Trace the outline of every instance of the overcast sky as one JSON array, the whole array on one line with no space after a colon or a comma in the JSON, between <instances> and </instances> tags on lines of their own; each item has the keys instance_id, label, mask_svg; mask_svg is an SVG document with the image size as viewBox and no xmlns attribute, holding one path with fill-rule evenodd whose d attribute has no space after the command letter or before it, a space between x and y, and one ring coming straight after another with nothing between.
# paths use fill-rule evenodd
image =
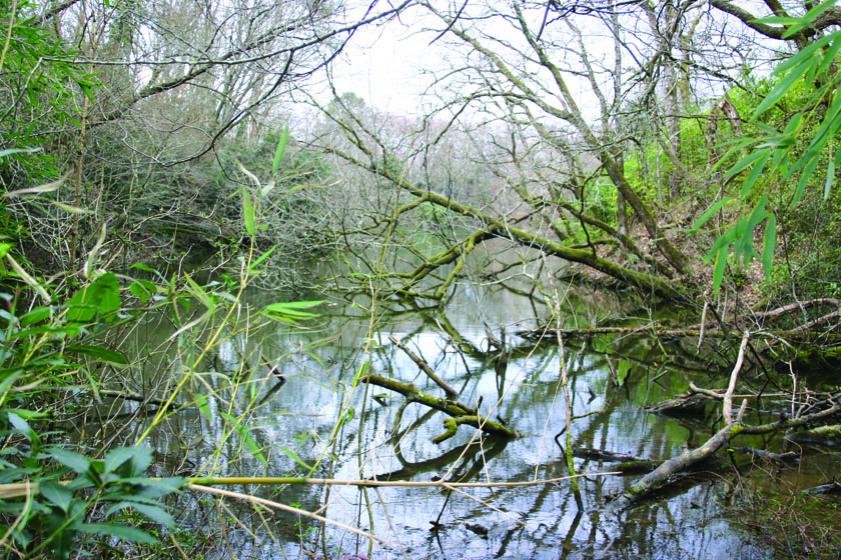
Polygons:
<instances>
[{"instance_id":1,"label":"overcast sky","mask_svg":"<svg viewBox=\"0 0 841 560\"><path fill-rule=\"evenodd\" d=\"M412 115L422 114L420 107L421 96L431 78L422 74L422 70L440 68L443 64L441 46L436 43L429 45L436 35L422 31L425 22L419 21L420 11L408 10L399 21L392 21L382 26L367 26L356 33L349 45L332 67L337 90L341 93L352 92L360 96L369 104L389 113Z\"/></svg>"}]
</instances>

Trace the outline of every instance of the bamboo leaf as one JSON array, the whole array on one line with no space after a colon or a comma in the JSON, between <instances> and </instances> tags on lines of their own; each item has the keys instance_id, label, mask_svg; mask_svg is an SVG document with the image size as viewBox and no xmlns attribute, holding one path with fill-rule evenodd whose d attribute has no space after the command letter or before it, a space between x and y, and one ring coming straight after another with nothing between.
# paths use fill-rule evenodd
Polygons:
<instances>
[{"instance_id":1,"label":"bamboo leaf","mask_svg":"<svg viewBox=\"0 0 841 560\"><path fill-rule=\"evenodd\" d=\"M245 229L248 234L253 237L256 233L256 218L254 204L250 194L243 188L242 194L243 204L243 220Z\"/></svg>"},{"instance_id":2,"label":"bamboo leaf","mask_svg":"<svg viewBox=\"0 0 841 560\"><path fill-rule=\"evenodd\" d=\"M759 152L759 153L763 154L756 163L744 183L741 190L740 195L743 199L747 198L753 189L753 187L761 175L765 168L771 152L768 148Z\"/></svg>"},{"instance_id":3,"label":"bamboo leaf","mask_svg":"<svg viewBox=\"0 0 841 560\"><path fill-rule=\"evenodd\" d=\"M275 250L278 246L273 246L263 253L252 262L249 268L249 271L252 272L256 271L260 264L266 260Z\"/></svg>"},{"instance_id":4,"label":"bamboo leaf","mask_svg":"<svg viewBox=\"0 0 841 560\"><path fill-rule=\"evenodd\" d=\"M751 153L744 157L731 167L725 174L728 179L733 177L749 167L764 156L767 149L763 149Z\"/></svg>"},{"instance_id":5,"label":"bamboo leaf","mask_svg":"<svg viewBox=\"0 0 841 560\"><path fill-rule=\"evenodd\" d=\"M187 274L185 274L185 279L188 285L187 290L197 299L202 303L207 310L211 313L216 310L216 303L209 293L201 286L197 283Z\"/></svg>"},{"instance_id":6,"label":"bamboo leaf","mask_svg":"<svg viewBox=\"0 0 841 560\"><path fill-rule=\"evenodd\" d=\"M702 215L691 227L689 231L690 234L696 233L708 220L724 206L733 200L732 198L722 198L707 209Z\"/></svg>"},{"instance_id":7,"label":"bamboo leaf","mask_svg":"<svg viewBox=\"0 0 841 560\"><path fill-rule=\"evenodd\" d=\"M713 276L713 294L717 296L722 282L727 262L728 247L724 246L719 249L716 255Z\"/></svg>"},{"instance_id":8,"label":"bamboo leaf","mask_svg":"<svg viewBox=\"0 0 841 560\"><path fill-rule=\"evenodd\" d=\"M125 366L129 365L129 361L126 356L118 352L101 346L93 345L86 345L79 344L66 347L67 352L73 352L90 356L111 364L121 366Z\"/></svg>"},{"instance_id":9,"label":"bamboo leaf","mask_svg":"<svg viewBox=\"0 0 841 560\"><path fill-rule=\"evenodd\" d=\"M766 96L753 113L752 119L755 119L766 111L778 101L790 90L794 83L798 80L813 66L814 62L811 58L805 58L801 63L790 71L784 79L780 80Z\"/></svg>"},{"instance_id":10,"label":"bamboo leaf","mask_svg":"<svg viewBox=\"0 0 841 560\"><path fill-rule=\"evenodd\" d=\"M764 242L763 253L763 267L766 280L770 279L772 270L777 240L777 236L776 225L777 227L776 217L774 214L770 214L767 219Z\"/></svg>"},{"instance_id":11,"label":"bamboo leaf","mask_svg":"<svg viewBox=\"0 0 841 560\"><path fill-rule=\"evenodd\" d=\"M826 73L830 68L832 64L835 60L841 46L841 34L837 33L833 33L830 37L831 43L823 53L823 59L816 72L820 75Z\"/></svg>"},{"instance_id":12,"label":"bamboo leaf","mask_svg":"<svg viewBox=\"0 0 841 560\"><path fill-rule=\"evenodd\" d=\"M289 127L287 122L282 132L276 149L272 166L272 174L277 173L284 155L289 137Z\"/></svg>"},{"instance_id":13,"label":"bamboo leaf","mask_svg":"<svg viewBox=\"0 0 841 560\"><path fill-rule=\"evenodd\" d=\"M808 11L793 25L783 34L783 38L786 39L790 37L812 25L819 16L825 12L835 4L835 0L826 0L826 1L814 7Z\"/></svg>"},{"instance_id":14,"label":"bamboo leaf","mask_svg":"<svg viewBox=\"0 0 841 560\"><path fill-rule=\"evenodd\" d=\"M314 467L306 463L296 452L291 449L287 447L283 449L283 452L299 465L311 473L314 469Z\"/></svg>"},{"instance_id":15,"label":"bamboo leaf","mask_svg":"<svg viewBox=\"0 0 841 560\"><path fill-rule=\"evenodd\" d=\"M58 190L66 180L69 174L69 172L55 181L38 186L19 189L7 192L2 196L7 197L14 197L29 194L40 194L52 192Z\"/></svg>"},{"instance_id":16,"label":"bamboo leaf","mask_svg":"<svg viewBox=\"0 0 841 560\"><path fill-rule=\"evenodd\" d=\"M243 442L246 446L260 462L267 466L268 462L260 447L253 438L247 428L235 417L223 411L222 416L233 425L234 429L240 437Z\"/></svg>"}]
</instances>

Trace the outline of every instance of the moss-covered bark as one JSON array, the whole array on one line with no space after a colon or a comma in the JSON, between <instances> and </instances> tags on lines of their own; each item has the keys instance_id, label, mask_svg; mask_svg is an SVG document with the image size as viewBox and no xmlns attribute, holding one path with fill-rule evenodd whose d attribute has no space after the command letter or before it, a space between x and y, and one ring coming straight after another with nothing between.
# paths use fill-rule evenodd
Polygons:
<instances>
[{"instance_id":1,"label":"moss-covered bark","mask_svg":"<svg viewBox=\"0 0 841 560\"><path fill-rule=\"evenodd\" d=\"M459 425L466 424L477 428L488 434L509 438L517 437L517 433L501 423L479 415L475 409L453 400L433 396L418 389L412 384L373 374L369 374L361 377L360 382L373 384L399 393L405 397L407 401L421 404L444 413L452 418L445 420L445 433L435 438L436 443L452 437Z\"/></svg>"}]
</instances>

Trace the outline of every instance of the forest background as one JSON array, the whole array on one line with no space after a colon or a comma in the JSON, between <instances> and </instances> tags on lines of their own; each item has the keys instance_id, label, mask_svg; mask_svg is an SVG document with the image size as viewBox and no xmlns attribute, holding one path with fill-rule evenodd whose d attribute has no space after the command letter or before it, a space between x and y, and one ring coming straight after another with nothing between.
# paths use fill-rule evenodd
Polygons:
<instances>
[{"instance_id":1,"label":"forest background","mask_svg":"<svg viewBox=\"0 0 841 560\"><path fill-rule=\"evenodd\" d=\"M282 2L115 0L4 0L0 9L0 241L3 342L0 375L0 435L4 440L2 484L40 483L40 494L19 491L2 504L10 527L1 538L6 556L68 555L80 534L100 534L145 543L155 540L130 522L102 520L102 503L157 523L173 523L157 499L182 487L180 478L140 479L153 460L141 443L170 413L190 382L189 374L167 386L154 418L132 448L79 454L67 448L49 419L68 411L80 385L100 398L115 368L129 365L113 334L152 310L168 310L197 367L245 310L248 290L375 292L377 297L445 303L455 285L472 280L527 279L536 298L559 281L620 294L650 307L677 306L686 326L716 316L716 329L774 331L774 337L808 342L789 346L837 367L841 288L841 197L834 181L841 160L839 71L841 9L832 2L629 1L389 2L292 1ZM376 36L406 35L419 64L410 111L392 112L344 86L360 83L352 56L360 35L376 49ZM259 309L265 319L295 324L311 316L317 302L288 299ZM249 443L248 428L235 418L227 418L231 432ZM378 78L367 90L389 87ZM58 482L75 472L73 486Z\"/></svg>"}]
</instances>

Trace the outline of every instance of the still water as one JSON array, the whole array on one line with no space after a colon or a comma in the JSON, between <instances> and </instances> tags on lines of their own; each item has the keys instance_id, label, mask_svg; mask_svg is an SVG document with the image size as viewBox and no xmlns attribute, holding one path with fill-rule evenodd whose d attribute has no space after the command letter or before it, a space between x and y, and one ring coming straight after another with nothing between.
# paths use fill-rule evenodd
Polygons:
<instances>
[{"instance_id":1,"label":"still water","mask_svg":"<svg viewBox=\"0 0 841 560\"><path fill-rule=\"evenodd\" d=\"M547 312L539 303L497 287L462 286L444 308L415 309L378 301L371 321L371 298L324 303L319 309L321 316L297 330L280 325L232 334L184 392L209 395L202 410L188 406L157 428L146 442L155 449L161 475L280 476L427 481L523 481L557 478L568 474L562 448L565 411L558 344L534 345L516 334L541 324ZM180 524L209 539L212 558L447 558L460 560L495 558L768 558L771 552L753 543L731 512L732 480L720 473L700 476L625 513L612 513L605 508L608 498L628 487L638 475L579 478L577 491L571 482L512 488L376 488L300 486L238 486L231 489L290 504L371 533L388 543L371 546L367 538L286 513L258 510L229 499L221 506L207 496L186 492L174 507ZM726 374L691 353L694 342L597 337L565 341L565 363L570 380L573 446L626 453L649 459L669 458L707 439L713 419L676 419L644 412L644 407L686 390L689 380L703 386L719 386ZM523 436L510 442L481 437L473 427L461 426L455 437L437 445L430 441L443 431L443 415L417 404L406 406L397 424L402 397L381 388L352 382L365 363L371 372L399 379L437 396L445 395L389 338L398 337L459 392L459 400L516 429ZM126 351L145 352L148 358L134 390L164 389L179 369L164 352L159 357L147 350L166 340L173 329L152 320L125 342ZM616 303L594 297L575 297L571 292L561 306L566 326L585 325L619 312ZM111 444L131 443L150 418L139 414L115 433L99 426L81 427L86 436L108 433ZM610 464L578 457L573 464L577 473L610 471ZM260 363L260 353L287 379L281 387ZM108 413L139 413L136 403L114 403ZM227 384L249 367L256 370L232 389Z\"/></svg>"}]
</instances>

